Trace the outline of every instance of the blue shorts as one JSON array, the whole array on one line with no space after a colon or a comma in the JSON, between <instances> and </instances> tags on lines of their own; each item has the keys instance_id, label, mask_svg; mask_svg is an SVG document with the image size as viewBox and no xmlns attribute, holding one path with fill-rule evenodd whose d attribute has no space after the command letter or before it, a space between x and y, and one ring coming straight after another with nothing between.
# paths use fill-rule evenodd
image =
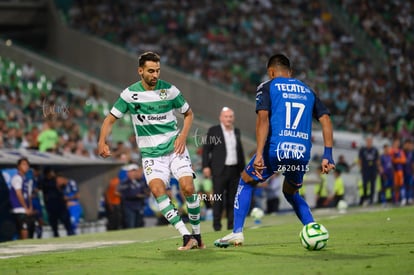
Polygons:
<instances>
[{"instance_id":1,"label":"blue shorts","mask_svg":"<svg viewBox=\"0 0 414 275\"><path fill-rule=\"evenodd\" d=\"M263 156L266 168L263 170L261 175L263 179L259 179L255 173L255 170L253 165L256 157L255 154L247 165L245 169L246 173L256 181L259 182L263 182L275 173L279 172L280 173L285 176L285 181L287 182L297 189L302 187L303 178L305 174L309 169L308 160L300 159L285 159L279 160L275 154L270 153Z\"/></svg>"},{"instance_id":2,"label":"blue shorts","mask_svg":"<svg viewBox=\"0 0 414 275\"><path fill-rule=\"evenodd\" d=\"M77 226L78 223L79 225L80 219L83 213L82 208L80 204L74 204L76 205L72 205L68 208L70 215L72 224L76 226Z\"/></svg>"}]
</instances>

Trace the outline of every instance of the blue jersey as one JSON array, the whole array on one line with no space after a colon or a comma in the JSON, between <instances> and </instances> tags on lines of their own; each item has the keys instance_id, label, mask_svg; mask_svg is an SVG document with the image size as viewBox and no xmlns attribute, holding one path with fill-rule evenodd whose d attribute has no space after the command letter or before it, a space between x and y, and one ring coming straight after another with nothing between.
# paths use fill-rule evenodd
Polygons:
<instances>
[{"instance_id":1,"label":"blue jersey","mask_svg":"<svg viewBox=\"0 0 414 275\"><path fill-rule=\"evenodd\" d=\"M73 180L69 180L64 190L64 195L68 197L71 197L75 195L79 192L76 182ZM71 198L70 201L79 203L78 202L80 201L76 198Z\"/></svg>"},{"instance_id":2,"label":"blue jersey","mask_svg":"<svg viewBox=\"0 0 414 275\"><path fill-rule=\"evenodd\" d=\"M260 110L265 110L269 112L269 130L268 137L266 142L265 151L274 152L278 161L289 160L294 160L309 161L311 149L312 121L313 118L319 119L324 114L330 114L328 110L312 90L305 84L297 79L291 78L278 77L271 80L264 82L258 86L256 97L256 113Z\"/></svg>"},{"instance_id":3,"label":"blue jersey","mask_svg":"<svg viewBox=\"0 0 414 275\"><path fill-rule=\"evenodd\" d=\"M9 196L12 208L12 212L15 213L26 213L26 212L23 206L20 202L17 196L16 190L21 190L25 203L27 207L31 205L29 201L31 196L32 191L33 181L31 178L26 177L19 174L15 174L11 180L11 186L9 194Z\"/></svg>"}]
</instances>

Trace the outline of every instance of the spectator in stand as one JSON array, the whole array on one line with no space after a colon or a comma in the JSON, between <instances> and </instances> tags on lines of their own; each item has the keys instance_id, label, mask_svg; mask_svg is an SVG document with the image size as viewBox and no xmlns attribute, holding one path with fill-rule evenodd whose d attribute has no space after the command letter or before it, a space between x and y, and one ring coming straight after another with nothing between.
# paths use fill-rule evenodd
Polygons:
<instances>
[{"instance_id":1,"label":"spectator in stand","mask_svg":"<svg viewBox=\"0 0 414 275\"><path fill-rule=\"evenodd\" d=\"M124 141L119 141L118 140L117 145L112 151L112 157L118 160L120 160L126 163L130 162L131 160L130 154L130 150L126 147Z\"/></svg>"},{"instance_id":2,"label":"spectator in stand","mask_svg":"<svg viewBox=\"0 0 414 275\"><path fill-rule=\"evenodd\" d=\"M34 125L31 129L29 135L30 133L30 137L28 137L28 141L30 141L29 148L34 149L38 149L38 137L40 133L40 131L38 127Z\"/></svg>"},{"instance_id":3,"label":"spectator in stand","mask_svg":"<svg viewBox=\"0 0 414 275\"><path fill-rule=\"evenodd\" d=\"M141 160L141 154L136 142L136 139L134 133L132 133L128 138L128 140L124 142L124 147L126 147L130 161L131 162L137 162Z\"/></svg>"},{"instance_id":4,"label":"spectator in stand","mask_svg":"<svg viewBox=\"0 0 414 275\"><path fill-rule=\"evenodd\" d=\"M95 151L97 148L96 142L98 139L96 134L96 130L92 128L90 128L85 135L84 135L82 140L84 147L88 152L91 157L94 156L95 152Z\"/></svg>"},{"instance_id":5,"label":"spectator in stand","mask_svg":"<svg viewBox=\"0 0 414 275\"><path fill-rule=\"evenodd\" d=\"M55 80L52 85L52 90L56 91L59 94L63 94L68 90L69 86L68 82L67 81L67 77L64 75L62 75Z\"/></svg>"},{"instance_id":6,"label":"spectator in stand","mask_svg":"<svg viewBox=\"0 0 414 275\"><path fill-rule=\"evenodd\" d=\"M57 132L53 127L53 122L51 121L45 121L43 124L42 129L40 133L37 138L37 139L39 146L39 151L42 152L56 152L59 139Z\"/></svg>"},{"instance_id":7,"label":"spectator in stand","mask_svg":"<svg viewBox=\"0 0 414 275\"><path fill-rule=\"evenodd\" d=\"M410 62L414 44L404 38L413 25L410 15L414 13L413 6L409 2L391 1L387 4L387 9L371 0L365 1L363 5L353 0L339 2L350 15L350 23L366 31L369 36L373 38L373 44L383 48L391 70L387 73L370 65L369 55L364 55L355 50L358 46L353 37L341 28L336 20L318 0L307 6L306 1L278 3L278 9L272 8L275 4L268 1L238 1L233 5L223 7L220 2L211 2L203 1L185 3L187 8L183 9L180 2L174 3L159 1L148 7L142 2L126 9L124 3L113 3L105 2L97 5L87 1L73 5L68 14L68 21L74 27L101 37L124 44L127 50L134 52L157 48L166 50L166 62L171 66L225 88L251 96L247 91L254 91L254 87L261 81L256 64L260 63L261 57L280 47L280 41L274 39L274 29L280 29L280 39L287 42L288 53L297 64L299 78L306 79L319 90L320 97L333 112L334 120L339 126L347 129L374 132L384 136L395 131L386 129L388 125L394 125L398 118L411 113L404 107L387 110L383 106L401 106L399 98L406 102L414 98L408 93L414 86L414 73ZM105 13L96 11L115 9L127 11L121 16L114 14L115 20L106 21ZM174 14L182 14L186 20L179 20L168 13L155 15L150 9L169 10ZM153 28L165 33L164 39L158 39L159 31L147 31L140 27L151 22ZM287 22L279 20L286 14L293 14L304 20ZM386 90L396 91L402 97L388 97ZM353 94L348 95L340 88L348 85ZM376 102L368 106L362 102L376 97ZM136 18L134 14L146 12L148 16ZM261 34L260 38L253 35L258 30ZM230 33L239 39L230 40ZM168 36L177 33L173 40ZM113 28L121 31L114 33ZM354 95L360 95L358 101Z\"/></svg>"},{"instance_id":8,"label":"spectator in stand","mask_svg":"<svg viewBox=\"0 0 414 275\"><path fill-rule=\"evenodd\" d=\"M14 149L19 148L20 144L19 139L17 135L17 129L13 127L14 128L8 128L7 134L4 137L4 142L6 147L8 148L12 148Z\"/></svg>"},{"instance_id":9,"label":"spectator in stand","mask_svg":"<svg viewBox=\"0 0 414 275\"><path fill-rule=\"evenodd\" d=\"M34 82L37 80L36 75L36 70L33 65L31 61L27 61L22 67L22 73L21 77L23 81L30 82Z\"/></svg>"}]
</instances>

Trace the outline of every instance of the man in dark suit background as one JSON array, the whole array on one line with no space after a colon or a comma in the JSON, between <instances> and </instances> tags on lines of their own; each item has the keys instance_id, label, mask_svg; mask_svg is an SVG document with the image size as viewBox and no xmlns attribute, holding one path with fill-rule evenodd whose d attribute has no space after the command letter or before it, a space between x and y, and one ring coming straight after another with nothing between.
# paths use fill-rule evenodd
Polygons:
<instances>
[{"instance_id":1,"label":"man in dark suit background","mask_svg":"<svg viewBox=\"0 0 414 275\"><path fill-rule=\"evenodd\" d=\"M205 144L203 145L202 164L204 177L212 177L213 185L213 192L215 200L212 202L213 206L213 227L215 231L221 230L221 218L224 210L226 211L227 219L227 229L233 229L233 205L240 175L245 166L244 152L242 147L240 130L234 127L234 111L228 107L224 107L221 111L219 119L221 124L212 127L208 130Z\"/></svg>"}]
</instances>

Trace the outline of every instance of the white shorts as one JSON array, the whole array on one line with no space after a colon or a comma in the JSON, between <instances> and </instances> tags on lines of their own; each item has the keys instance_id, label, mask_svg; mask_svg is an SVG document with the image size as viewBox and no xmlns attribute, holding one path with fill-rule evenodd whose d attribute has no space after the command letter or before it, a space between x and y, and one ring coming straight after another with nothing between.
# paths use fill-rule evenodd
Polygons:
<instances>
[{"instance_id":1,"label":"white shorts","mask_svg":"<svg viewBox=\"0 0 414 275\"><path fill-rule=\"evenodd\" d=\"M152 158L142 158L142 165L144 172L145 178L148 185L152 179L160 179L168 186L170 179L171 175L178 180L184 176L190 176L194 177L195 174L192 168L191 159L186 148L184 153L180 155L173 153L164 156Z\"/></svg>"}]
</instances>

